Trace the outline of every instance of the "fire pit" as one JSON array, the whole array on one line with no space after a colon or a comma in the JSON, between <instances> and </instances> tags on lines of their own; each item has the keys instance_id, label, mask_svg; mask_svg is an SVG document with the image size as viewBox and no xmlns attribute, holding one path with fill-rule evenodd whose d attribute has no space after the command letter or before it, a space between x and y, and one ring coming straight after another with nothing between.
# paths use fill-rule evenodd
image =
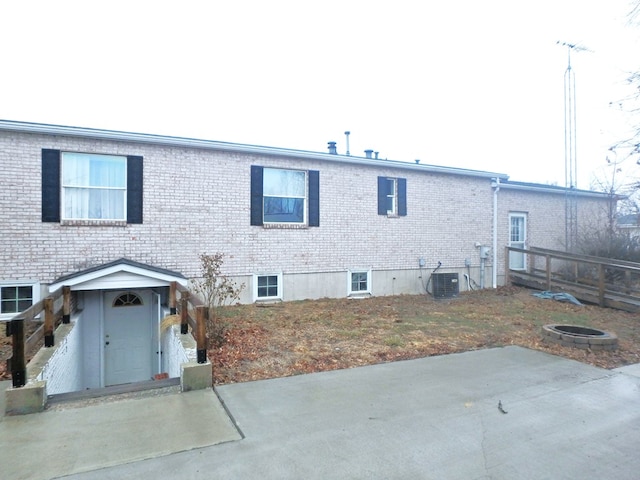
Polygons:
<instances>
[{"instance_id":1,"label":"fire pit","mask_svg":"<svg viewBox=\"0 0 640 480\"><path fill-rule=\"evenodd\" d=\"M558 344L569 347L595 350L613 350L617 349L618 343L618 337L613 333L587 327L571 325L553 325L546 325L542 327L542 337L544 341Z\"/></svg>"}]
</instances>

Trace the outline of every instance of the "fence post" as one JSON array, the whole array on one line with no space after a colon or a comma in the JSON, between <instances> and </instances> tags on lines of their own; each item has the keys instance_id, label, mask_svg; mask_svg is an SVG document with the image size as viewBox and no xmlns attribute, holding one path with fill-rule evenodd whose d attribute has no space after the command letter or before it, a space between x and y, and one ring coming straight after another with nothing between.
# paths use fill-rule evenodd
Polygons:
<instances>
[{"instance_id":1,"label":"fence post","mask_svg":"<svg viewBox=\"0 0 640 480\"><path fill-rule=\"evenodd\" d=\"M598 263L599 271L599 280L598 284L599 302L599 306L603 307L604 305L605 287L605 271L604 264L600 263L599 265Z\"/></svg>"},{"instance_id":2,"label":"fence post","mask_svg":"<svg viewBox=\"0 0 640 480\"><path fill-rule=\"evenodd\" d=\"M507 287L511 285L511 281L509 263L509 256L510 250L508 246L505 249L504 270L505 275L504 286L508 286Z\"/></svg>"},{"instance_id":3,"label":"fence post","mask_svg":"<svg viewBox=\"0 0 640 480\"><path fill-rule=\"evenodd\" d=\"M174 281L170 283L169 300L170 315L174 315L177 313L176 308L176 297L177 283Z\"/></svg>"},{"instance_id":4,"label":"fence post","mask_svg":"<svg viewBox=\"0 0 640 480\"><path fill-rule=\"evenodd\" d=\"M71 290L69 286L63 286L63 309L62 324L70 324L71 302Z\"/></svg>"},{"instance_id":5,"label":"fence post","mask_svg":"<svg viewBox=\"0 0 640 480\"><path fill-rule=\"evenodd\" d=\"M546 288L549 292L551 289L551 257L549 254L545 255L546 261L546 267L545 265L546 273Z\"/></svg>"},{"instance_id":6,"label":"fence post","mask_svg":"<svg viewBox=\"0 0 640 480\"><path fill-rule=\"evenodd\" d=\"M7 369L11 372L13 388L23 387L26 382L26 366L25 349L24 326L24 319L14 319L6 323L6 336L12 336L12 357L7 362Z\"/></svg>"},{"instance_id":7,"label":"fence post","mask_svg":"<svg viewBox=\"0 0 640 480\"><path fill-rule=\"evenodd\" d=\"M55 321L54 312L54 303L53 298L50 296L44 299L44 311L45 315L44 326L44 347L54 347L54 325Z\"/></svg>"},{"instance_id":8,"label":"fence post","mask_svg":"<svg viewBox=\"0 0 640 480\"><path fill-rule=\"evenodd\" d=\"M206 323L208 319L208 307L204 306L198 306L196 309L196 319L197 335L196 339L197 347L197 363L206 363L207 359L207 348L206 327Z\"/></svg>"},{"instance_id":9,"label":"fence post","mask_svg":"<svg viewBox=\"0 0 640 480\"><path fill-rule=\"evenodd\" d=\"M181 319L181 334L188 334L188 314L189 294L188 290L181 292L181 307L180 311Z\"/></svg>"}]
</instances>

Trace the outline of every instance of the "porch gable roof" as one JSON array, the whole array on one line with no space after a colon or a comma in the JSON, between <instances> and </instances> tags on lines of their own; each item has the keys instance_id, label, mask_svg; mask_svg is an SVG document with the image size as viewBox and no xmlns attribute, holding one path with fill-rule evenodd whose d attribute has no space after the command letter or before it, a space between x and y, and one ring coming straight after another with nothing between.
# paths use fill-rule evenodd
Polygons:
<instances>
[{"instance_id":1,"label":"porch gable roof","mask_svg":"<svg viewBox=\"0 0 640 480\"><path fill-rule=\"evenodd\" d=\"M186 287L188 280L182 274L166 269L145 264L125 258L117 260L60 277L49 286L49 292L53 293L65 286L69 286L72 291L83 290L91 290L137 288L168 286L172 282L176 282Z\"/></svg>"}]
</instances>

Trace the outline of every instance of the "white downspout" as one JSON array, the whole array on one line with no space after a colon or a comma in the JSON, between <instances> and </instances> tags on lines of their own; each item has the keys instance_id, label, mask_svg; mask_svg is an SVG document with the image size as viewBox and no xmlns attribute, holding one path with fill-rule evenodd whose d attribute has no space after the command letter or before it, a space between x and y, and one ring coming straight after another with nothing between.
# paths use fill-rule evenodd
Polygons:
<instances>
[{"instance_id":1,"label":"white downspout","mask_svg":"<svg viewBox=\"0 0 640 480\"><path fill-rule=\"evenodd\" d=\"M493 260L492 277L492 286L494 289L497 288L497 263L498 253L497 248L498 242L497 238L498 232L498 193L500 189L500 178L495 178L492 182L492 186L494 190L493 201L493 242L492 249L493 255L492 262Z\"/></svg>"}]
</instances>

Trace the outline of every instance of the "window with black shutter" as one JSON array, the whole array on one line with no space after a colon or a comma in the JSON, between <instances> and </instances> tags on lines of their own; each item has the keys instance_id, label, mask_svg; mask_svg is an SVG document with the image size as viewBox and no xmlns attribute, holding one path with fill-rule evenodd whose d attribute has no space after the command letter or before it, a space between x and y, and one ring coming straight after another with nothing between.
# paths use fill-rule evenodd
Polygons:
<instances>
[{"instance_id":1,"label":"window with black shutter","mask_svg":"<svg viewBox=\"0 0 640 480\"><path fill-rule=\"evenodd\" d=\"M143 223L143 158L139 156L129 156L67 152L49 149L42 149L42 222L101 222Z\"/></svg>"},{"instance_id":2,"label":"window with black shutter","mask_svg":"<svg viewBox=\"0 0 640 480\"><path fill-rule=\"evenodd\" d=\"M388 216L407 216L406 182L406 178L400 178L384 177L380 176L378 179L378 214Z\"/></svg>"},{"instance_id":3,"label":"window with black shutter","mask_svg":"<svg viewBox=\"0 0 640 480\"><path fill-rule=\"evenodd\" d=\"M265 167L253 165L251 169L251 188L250 217L251 225L263 226L270 225L295 226L304 225L314 227L319 226L319 172L312 170L307 171Z\"/></svg>"}]
</instances>

